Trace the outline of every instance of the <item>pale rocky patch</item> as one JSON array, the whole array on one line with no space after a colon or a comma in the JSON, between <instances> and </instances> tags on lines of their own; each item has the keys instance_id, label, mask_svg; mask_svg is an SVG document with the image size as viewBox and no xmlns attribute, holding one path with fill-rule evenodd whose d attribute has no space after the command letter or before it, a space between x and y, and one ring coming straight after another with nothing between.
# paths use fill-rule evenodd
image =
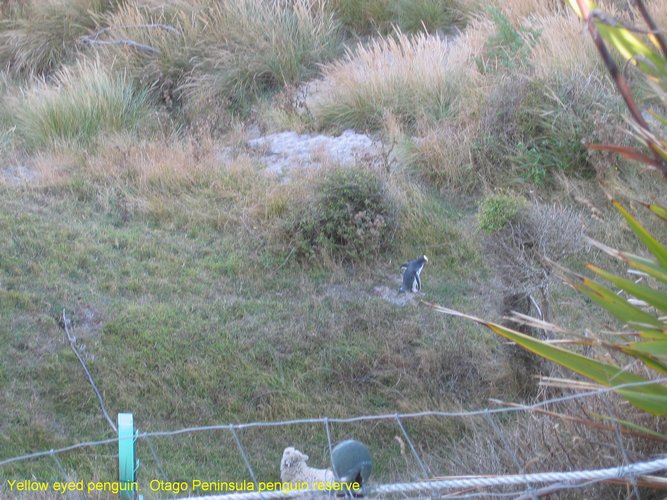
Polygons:
<instances>
[{"instance_id":1,"label":"pale rocky patch","mask_svg":"<svg viewBox=\"0 0 667 500\"><path fill-rule=\"evenodd\" d=\"M252 155L266 166L267 173L278 175L288 175L290 170L297 168L319 168L323 165L332 164L347 166L359 163L373 164L380 161L382 156L382 146L381 142L367 135L358 133L352 130L347 130L338 136L331 136L320 134L299 134L289 131L272 134L249 140L247 144Z\"/></svg>"},{"instance_id":2,"label":"pale rocky patch","mask_svg":"<svg viewBox=\"0 0 667 500\"><path fill-rule=\"evenodd\" d=\"M39 174L35 169L22 165L14 165L0 168L0 182L10 186L19 186L32 184L37 178Z\"/></svg>"}]
</instances>

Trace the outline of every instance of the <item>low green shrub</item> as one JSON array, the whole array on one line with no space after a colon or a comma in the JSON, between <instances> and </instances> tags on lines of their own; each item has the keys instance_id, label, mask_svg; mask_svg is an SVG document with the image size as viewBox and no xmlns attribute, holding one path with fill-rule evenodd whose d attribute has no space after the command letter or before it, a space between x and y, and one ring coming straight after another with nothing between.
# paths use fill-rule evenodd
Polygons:
<instances>
[{"instance_id":1,"label":"low green shrub","mask_svg":"<svg viewBox=\"0 0 667 500\"><path fill-rule=\"evenodd\" d=\"M313 199L299 205L291 210L287 231L299 258L308 259L323 256L342 261L362 261L375 256L388 248L396 228L396 209L389 196L384 182L378 174L370 169L337 167L326 173L316 186Z\"/></svg>"},{"instance_id":2,"label":"low green shrub","mask_svg":"<svg viewBox=\"0 0 667 500\"><path fill-rule=\"evenodd\" d=\"M525 199L515 195L502 193L498 193L486 197L482 201L479 207L478 214L478 221L481 229L488 233L492 233L501 230L510 222L516 219L525 203Z\"/></svg>"}]
</instances>

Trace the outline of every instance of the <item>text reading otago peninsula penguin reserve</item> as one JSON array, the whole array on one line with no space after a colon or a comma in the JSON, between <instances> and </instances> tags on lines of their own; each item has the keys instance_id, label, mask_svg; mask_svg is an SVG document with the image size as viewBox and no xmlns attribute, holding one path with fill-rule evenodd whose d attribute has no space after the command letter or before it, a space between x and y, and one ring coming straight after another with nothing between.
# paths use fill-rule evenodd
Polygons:
<instances>
[{"instance_id":1,"label":"text reading otago peninsula penguin reserve","mask_svg":"<svg viewBox=\"0 0 667 500\"><path fill-rule=\"evenodd\" d=\"M336 481L306 482L261 482L255 483L248 481L207 481L195 479L188 481L167 481L155 479L146 484L141 486L136 482L100 481L38 481L29 479L23 480L9 480L5 480L6 486L10 492L59 492L63 494L76 491L89 493L100 492L108 492L114 494L126 491L140 492L147 489L154 492L167 492L175 495L184 492L267 492L282 491L286 493L305 490L325 492L334 491L356 491L360 489L360 484L356 482L346 483Z\"/></svg>"}]
</instances>

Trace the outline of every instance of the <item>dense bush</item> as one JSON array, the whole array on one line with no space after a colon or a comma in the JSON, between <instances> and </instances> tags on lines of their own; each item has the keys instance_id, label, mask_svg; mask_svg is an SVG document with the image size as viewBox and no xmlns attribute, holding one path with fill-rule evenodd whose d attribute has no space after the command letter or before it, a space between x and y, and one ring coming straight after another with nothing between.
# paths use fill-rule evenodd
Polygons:
<instances>
[{"instance_id":1,"label":"dense bush","mask_svg":"<svg viewBox=\"0 0 667 500\"><path fill-rule=\"evenodd\" d=\"M342 261L361 261L377 255L388 247L395 230L395 208L389 196L384 182L377 173L369 169L337 167L326 173L318 183L312 200L305 201L291 211L288 232L298 256L306 259L323 256Z\"/></svg>"},{"instance_id":2,"label":"dense bush","mask_svg":"<svg viewBox=\"0 0 667 500\"><path fill-rule=\"evenodd\" d=\"M544 82L537 81L528 85L527 92L517 116L517 131L519 139L516 150L511 156L517 166L520 177L529 182L540 185L547 183L555 172L562 172L572 176L591 177L596 173L588 160L588 155L582 143L593 127L592 119L588 110L588 103L585 110L580 108L584 105L582 99L588 100L588 96L577 95L577 89L569 85L554 88Z\"/></svg>"}]
</instances>

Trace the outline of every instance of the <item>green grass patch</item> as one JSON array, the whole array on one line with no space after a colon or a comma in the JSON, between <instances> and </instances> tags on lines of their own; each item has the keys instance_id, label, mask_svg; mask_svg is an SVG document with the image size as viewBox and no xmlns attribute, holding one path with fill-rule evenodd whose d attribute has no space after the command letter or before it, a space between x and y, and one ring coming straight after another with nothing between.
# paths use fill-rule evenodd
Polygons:
<instances>
[{"instance_id":1,"label":"green grass patch","mask_svg":"<svg viewBox=\"0 0 667 500\"><path fill-rule=\"evenodd\" d=\"M479 70L485 73L511 69L528 64L530 47L539 37L541 32L522 27L515 27L505 14L498 7L490 6L485 10L495 26L495 32L487 38L485 45L485 54L476 59L476 63Z\"/></svg>"},{"instance_id":2,"label":"green grass patch","mask_svg":"<svg viewBox=\"0 0 667 500\"><path fill-rule=\"evenodd\" d=\"M455 340L457 355L493 360L463 334L451 337L457 326L424 309L401 309L372 294L372 285L395 284L360 267L358 276L330 288L336 275L324 268L305 274L298 263L271 260L261 233L246 233L240 225L196 231L175 231L173 225L114 213L120 208L100 205L96 196L77 199L68 189L19 191L2 188L0 227L7 236L0 243L0 281L5 289L0 297L0 341L8 347L0 354L1 418L5 426L1 458L111 435L77 361L64 339L58 318L64 308L73 322L73 333L111 412L132 411L141 431L226 422L287 419L321 415L346 416L444 405L453 386L462 398L473 379L455 374L447 358L431 358L432 349L450 351ZM245 478L246 471L227 433L206 433L152 441L162 464L157 464L144 442L138 448L143 463L140 478L161 477L161 469L173 477ZM326 439L322 427L242 432L243 443L261 477L277 479L280 455L285 446L297 444L325 463ZM461 286L458 257L433 250L433 263L424 276L431 298L438 301ZM62 468L75 477L113 480L112 461L101 447L60 456ZM393 438L384 427L365 428L350 426L333 430L340 440L352 434L377 446L377 478L403 474L388 454ZM59 468L51 461L27 461L3 469L6 478L32 474L43 480L61 479ZM461 429L434 422L414 439L455 439ZM454 209L439 208L413 236L442 239L441 226L429 228L428 223L445 214L456 220ZM326 193L343 201L351 186L332 181ZM361 186L374 185L370 177L363 175Z\"/></svg>"},{"instance_id":3,"label":"green grass patch","mask_svg":"<svg viewBox=\"0 0 667 500\"><path fill-rule=\"evenodd\" d=\"M445 273L455 267L461 271L472 270L470 266L479 261L480 255L473 240L466 237L467 229L467 209L459 208L444 200L437 192L421 187L413 181L406 180L391 187L400 207L398 225L395 242L396 253L402 256L403 261L425 254L429 257L428 266L442 266L436 273Z\"/></svg>"},{"instance_id":4,"label":"green grass patch","mask_svg":"<svg viewBox=\"0 0 667 500\"><path fill-rule=\"evenodd\" d=\"M334 0L331 4L334 12L348 32L355 35L380 34L389 34L395 25L404 32L413 33L425 30L430 33L455 26L461 27L464 23L464 18L461 3L451 0Z\"/></svg>"}]
</instances>

